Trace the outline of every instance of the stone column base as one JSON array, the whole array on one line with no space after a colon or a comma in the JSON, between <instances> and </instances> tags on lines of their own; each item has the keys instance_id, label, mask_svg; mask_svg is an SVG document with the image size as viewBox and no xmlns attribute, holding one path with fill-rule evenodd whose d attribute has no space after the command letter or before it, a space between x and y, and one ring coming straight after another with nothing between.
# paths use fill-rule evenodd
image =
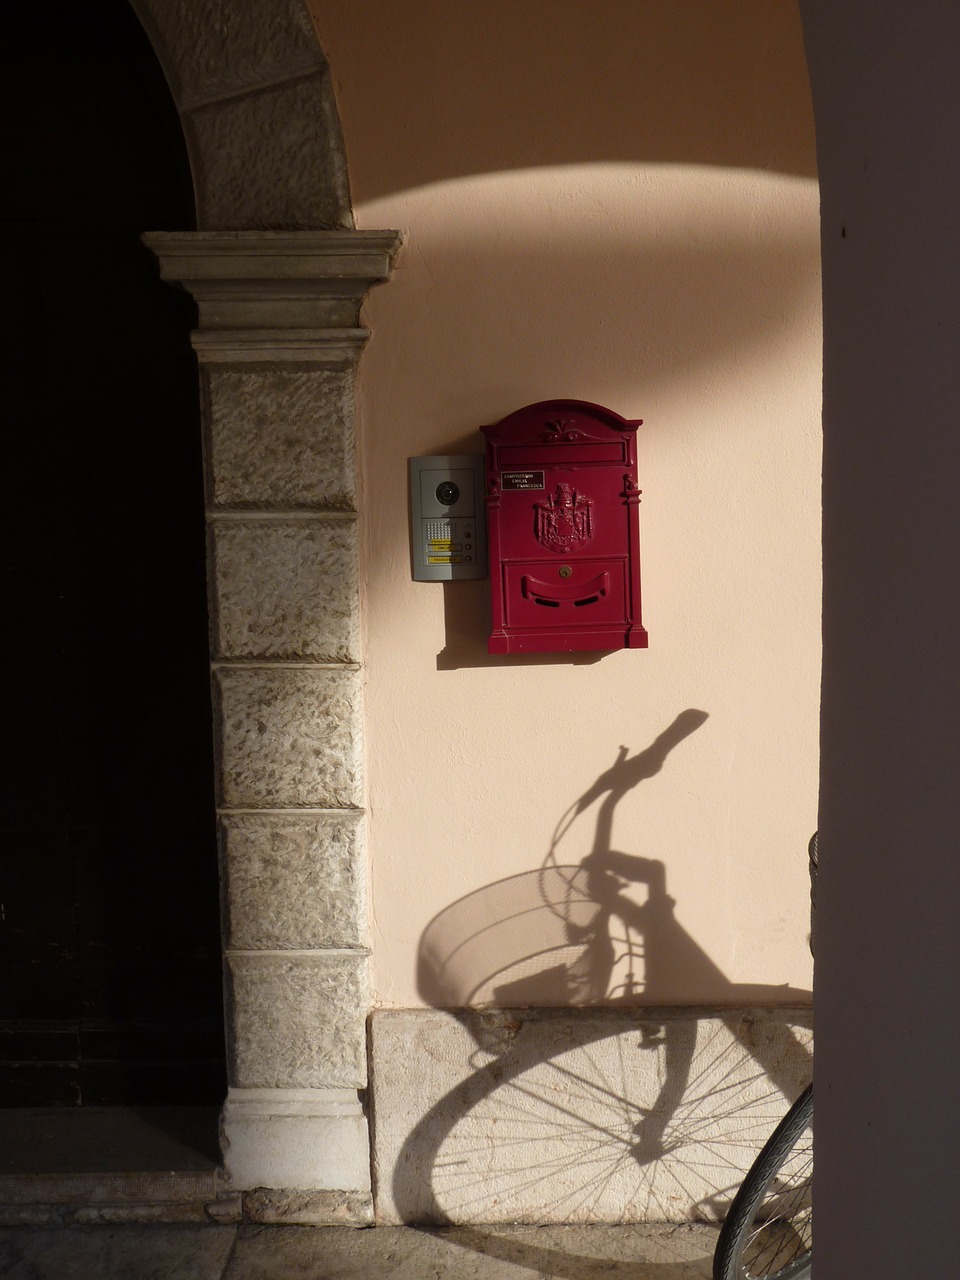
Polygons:
<instances>
[{"instance_id":1,"label":"stone column base","mask_svg":"<svg viewBox=\"0 0 960 1280\"><path fill-rule=\"evenodd\" d=\"M223 1109L221 1127L225 1181L231 1190L242 1193L245 1216L264 1222L297 1222L317 1225L370 1222L372 1213L368 1124L356 1090L345 1088L313 1089L230 1089Z\"/></svg>"}]
</instances>

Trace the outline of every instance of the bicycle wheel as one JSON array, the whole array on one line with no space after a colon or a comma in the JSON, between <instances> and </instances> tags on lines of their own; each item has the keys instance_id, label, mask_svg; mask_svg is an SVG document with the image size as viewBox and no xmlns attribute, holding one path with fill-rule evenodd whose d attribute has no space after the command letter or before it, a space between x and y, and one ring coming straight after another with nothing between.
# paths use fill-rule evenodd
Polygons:
<instances>
[{"instance_id":1,"label":"bicycle wheel","mask_svg":"<svg viewBox=\"0 0 960 1280\"><path fill-rule=\"evenodd\" d=\"M811 1085L804 1091L769 1138L736 1195L720 1233L714 1259L713 1280L801 1280L810 1275L812 1263L812 1154L813 1094Z\"/></svg>"}]
</instances>

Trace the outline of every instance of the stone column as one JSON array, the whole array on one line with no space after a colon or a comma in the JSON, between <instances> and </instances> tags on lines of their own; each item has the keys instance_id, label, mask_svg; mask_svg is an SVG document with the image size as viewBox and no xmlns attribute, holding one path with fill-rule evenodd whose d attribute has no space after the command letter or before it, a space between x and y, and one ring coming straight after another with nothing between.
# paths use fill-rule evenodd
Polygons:
<instances>
[{"instance_id":1,"label":"stone column","mask_svg":"<svg viewBox=\"0 0 960 1280\"><path fill-rule=\"evenodd\" d=\"M368 288L388 277L399 234L342 230L311 232L209 232L147 235L144 239L160 260L162 277L185 287L199 304L199 330L192 336L201 371L209 547L209 595L224 929L229 1090L222 1119L225 1177L251 1217L261 1221L366 1221L371 1215L369 1142L363 1100L367 1082L365 1022L369 1004L363 823L356 491L354 453L354 384L356 364L368 334L359 324L359 308Z\"/></svg>"}]
</instances>

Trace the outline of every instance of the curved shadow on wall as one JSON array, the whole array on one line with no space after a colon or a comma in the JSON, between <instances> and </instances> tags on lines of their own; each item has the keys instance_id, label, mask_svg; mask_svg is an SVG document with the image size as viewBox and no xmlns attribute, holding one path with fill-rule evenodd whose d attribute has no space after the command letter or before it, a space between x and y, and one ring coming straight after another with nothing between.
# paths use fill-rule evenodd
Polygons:
<instances>
[{"instance_id":1,"label":"curved shadow on wall","mask_svg":"<svg viewBox=\"0 0 960 1280\"><path fill-rule=\"evenodd\" d=\"M801 26L795 6L772 6L757 0L735 6L687 5L680 20L674 0L606 0L603 23L583 0L527 0L522 6L499 0L479 6L450 5L447 0L419 0L414 7L381 6L376 23L350 8L309 0L322 43L340 83L345 129L369 138L370 154L351 155L351 178L357 203L447 177L568 163L624 160L647 164L706 164L816 176L812 117ZM443 96L438 106L436 94L423 92L433 82ZM376 127L383 118L395 122L395 128Z\"/></svg>"},{"instance_id":2,"label":"curved shadow on wall","mask_svg":"<svg viewBox=\"0 0 960 1280\"><path fill-rule=\"evenodd\" d=\"M541 867L484 887L448 907L431 921L420 940L418 990L433 1006L450 1010L467 1034L469 1075L434 1103L409 1131L394 1166L392 1194L400 1220L420 1224L459 1223L457 1238L479 1250L568 1277L591 1276L593 1261L506 1240L473 1223L716 1219L722 1215L742 1174L776 1119L809 1076L809 991L730 982L676 920L662 861L611 848L615 807L629 791L661 770L670 752L705 723L706 712L685 710L651 745L633 756L622 746L615 761L570 807L557 826ZM576 864L561 861L557 852L573 823L597 804L591 851ZM690 989L711 991L710 1009L674 1008ZM683 1275L672 1262L624 1270L613 1274Z\"/></svg>"}]
</instances>

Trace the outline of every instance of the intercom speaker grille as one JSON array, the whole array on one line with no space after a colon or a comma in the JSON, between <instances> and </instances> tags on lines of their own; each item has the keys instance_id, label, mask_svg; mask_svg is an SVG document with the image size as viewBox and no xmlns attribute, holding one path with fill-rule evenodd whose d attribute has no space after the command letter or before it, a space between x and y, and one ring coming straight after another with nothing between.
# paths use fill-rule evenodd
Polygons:
<instances>
[{"instance_id":1,"label":"intercom speaker grille","mask_svg":"<svg viewBox=\"0 0 960 1280\"><path fill-rule=\"evenodd\" d=\"M451 522L442 520L424 521L427 539L432 540L440 540L449 539L451 535Z\"/></svg>"}]
</instances>

